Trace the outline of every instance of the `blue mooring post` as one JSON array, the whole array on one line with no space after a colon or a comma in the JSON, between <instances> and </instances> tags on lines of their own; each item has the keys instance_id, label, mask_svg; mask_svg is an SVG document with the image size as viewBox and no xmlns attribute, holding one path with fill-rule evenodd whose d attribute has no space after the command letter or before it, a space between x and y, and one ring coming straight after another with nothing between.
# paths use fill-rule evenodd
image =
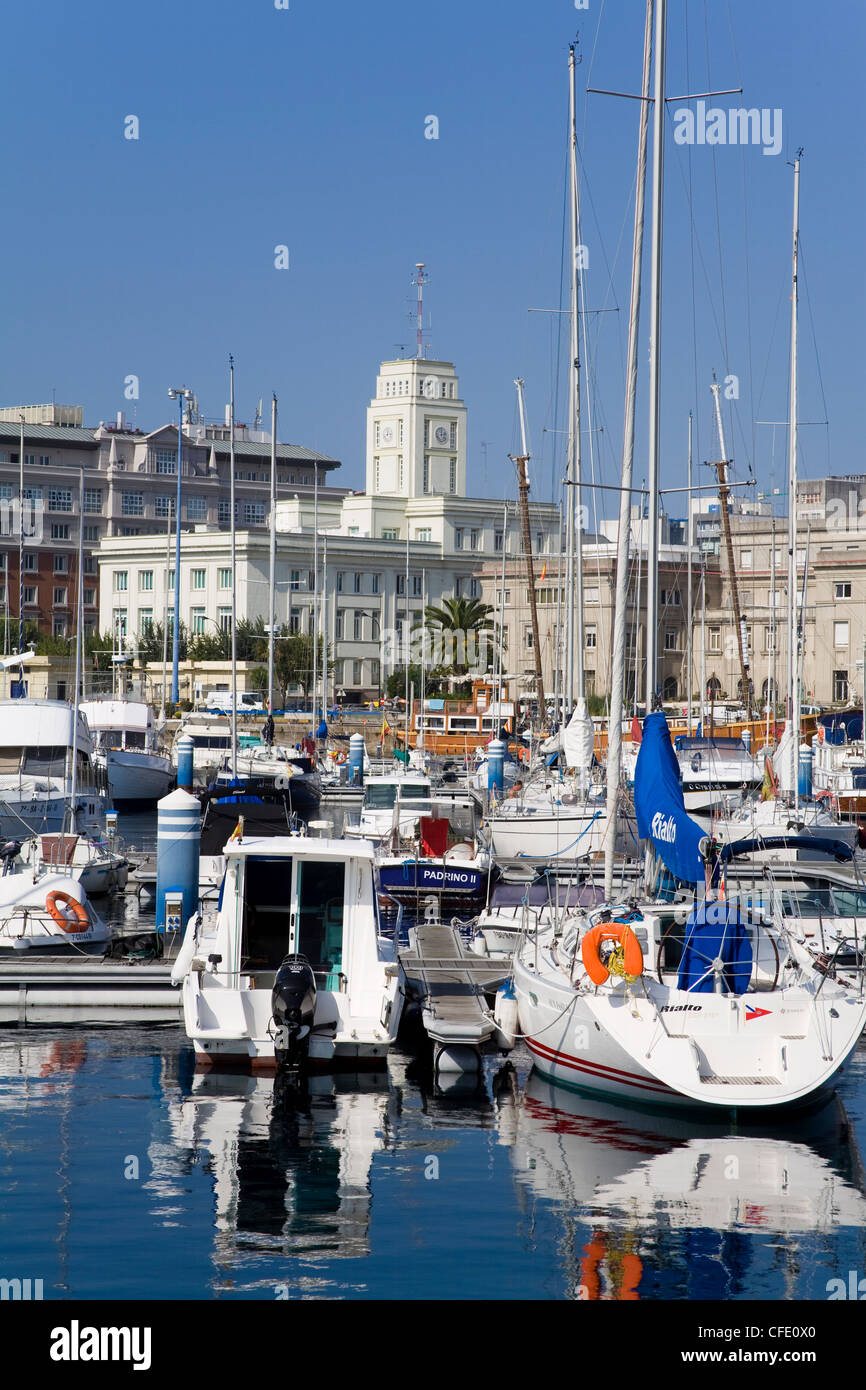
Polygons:
<instances>
[{"instance_id":1,"label":"blue mooring post","mask_svg":"<svg viewBox=\"0 0 866 1390\"><path fill-rule=\"evenodd\" d=\"M748 753L751 753L752 743L752 733L750 729L745 729L742 734L742 741Z\"/></svg>"},{"instance_id":2,"label":"blue mooring post","mask_svg":"<svg viewBox=\"0 0 866 1390\"><path fill-rule=\"evenodd\" d=\"M362 734L354 734L350 737L348 758L349 786L362 786L364 779L364 767L365 743Z\"/></svg>"},{"instance_id":3,"label":"blue mooring post","mask_svg":"<svg viewBox=\"0 0 866 1390\"><path fill-rule=\"evenodd\" d=\"M157 851L157 884L156 927L158 931L166 931L166 896L175 897L182 895L180 931L184 930L198 903L201 811L198 799L184 790L177 790L158 802Z\"/></svg>"},{"instance_id":4,"label":"blue mooring post","mask_svg":"<svg viewBox=\"0 0 866 1390\"><path fill-rule=\"evenodd\" d=\"M194 769L193 765L194 755L194 742L191 736L183 735L178 741L177 787L190 792L193 786Z\"/></svg>"},{"instance_id":5,"label":"blue mooring post","mask_svg":"<svg viewBox=\"0 0 866 1390\"><path fill-rule=\"evenodd\" d=\"M503 793L504 781L504 760L507 746L503 740L495 739L490 742L487 749L488 759L488 795L495 795L501 798Z\"/></svg>"},{"instance_id":6,"label":"blue mooring post","mask_svg":"<svg viewBox=\"0 0 866 1390\"><path fill-rule=\"evenodd\" d=\"M811 798L812 792L813 750L810 745L802 744L799 749L798 782L798 796L802 798Z\"/></svg>"}]
</instances>

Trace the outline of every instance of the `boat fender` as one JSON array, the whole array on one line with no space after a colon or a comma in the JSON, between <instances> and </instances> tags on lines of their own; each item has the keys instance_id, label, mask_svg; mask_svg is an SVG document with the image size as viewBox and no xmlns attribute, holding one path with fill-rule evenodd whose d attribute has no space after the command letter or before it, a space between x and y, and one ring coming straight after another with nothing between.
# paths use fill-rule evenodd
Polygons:
<instances>
[{"instance_id":1,"label":"boat fender","mask_svg":"<svg viewBox=\"0 0 866 1390\"><path fill-rule=\"evenodd\" d=\"M497 1026L493 1041L504 1051L509 1051L514 1047L518 1030L518 1006L514 986L511 980L507 980L497 992L494 1010L494 1020Z\"/></svg>"},{"instance_id":2,"label":"boat fender","mask_svg":"<svg viewBox=\"0 0 866 1390\"><path fill-rule=\"evenodd\" d=\"M47 896L45 905L48 912L64 933L71 934L78 934L88 931L90 927L90 920L86 909L83 904L65 892L56 890L50 892ZM71 920L61 909L61 904L71 909L73 916Z\"/></svg>"},{"instance_id":3,"label":"boat fender","mask_svg":"<svg viewBox=\"0 0 866 1390\"><path fill-rule=\"evenodd\" d=\"M636 936L627 922L615 921L608 924L596 926L583 935L581 946L581 953L584 966L593 983L597 985L603 985L612 974L635 979L643 972L643 954ZM603 961L600 947L604 941L616 942L616 949Z\"/></svg>"}]
</instances>

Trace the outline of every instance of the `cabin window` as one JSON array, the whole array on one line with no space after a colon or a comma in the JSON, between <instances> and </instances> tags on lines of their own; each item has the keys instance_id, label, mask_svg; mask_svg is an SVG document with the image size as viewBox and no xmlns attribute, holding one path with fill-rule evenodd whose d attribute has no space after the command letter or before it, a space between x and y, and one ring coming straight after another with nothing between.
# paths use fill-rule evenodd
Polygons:
<instances>
[{"instance_id":1,"label":"cabin window","mask_svg":"<svg viewBox=\"0 0 866 1390\"><path fill-rule=\"evenodd\" d=\"M0 774L17 774L20 766L22 751L22 747L5 747L0 749Z\"/></svg>"},{"instance_id":2,"label":"cabin window","mask_svg":"<svg viewBox=\"0 0 866 1390\"><path fill-rule=\"evenodd\" d=\"M240 970L276 971L286 955L290 953L291 907L291 893L287 890L291 880L292 859L285 857L248 856L245 863Z\"/></svg>"},{"instance_id":3,"label":"cabin window","mask_svg":"<svg viewBox=\"0 0 866 1390\"><path fill-rule=\"evenodd\" d=\"M477 721L475 717L452 717L450 720L450 729L453 731L466 731L477 732Z\"/></svg>"},{"instance_id":4,"label":"cabin window","mask_svg":"<svg viewBox=\"0 0 866 1390\"><path fill-rule=\"evenodd\" d=\"M60 777L64 775L67 750L65 746L38 746L26 749L22 771L24 775Z\"/></svg>"},{"instance_id":5,"label":"cabin window","mask_svg":"<svg viewBox=\"0 0 866 1390\"><path fill-rule=\"evenodd\" d=\"M331 990L339 990L343 961L343 917L346 864L341 861L302 860L297 863L297 909L292 949L307 958L316 976L319 987Z\"/></svg>"}]
</instances>

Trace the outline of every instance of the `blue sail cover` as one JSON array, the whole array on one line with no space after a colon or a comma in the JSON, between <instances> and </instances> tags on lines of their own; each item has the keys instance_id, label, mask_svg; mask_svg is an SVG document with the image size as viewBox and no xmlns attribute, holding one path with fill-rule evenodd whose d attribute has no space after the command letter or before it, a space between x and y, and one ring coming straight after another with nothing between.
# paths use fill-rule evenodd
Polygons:
<instances>
[{"instance_id":1,"label":"blue sail cover","mask_svg":"<svg viewBox=\"0 0 866 1390\"><path fill-rule=\"evenodd\" d=\"M715 988L714 962L720 960L723 964L722 980L725 992L740 995L747 991L751 977L753 957L750 943L736 906L722 900L700 902L687 918L685 943L676 988L697 993L713 993Z\"/></svg>"},{"instance_id":2,"label":"blue sail cover","mask_svg":"<svg viewBox=\"0 0 866 1390\"><path fill-rule=\"evenodd\" d=\"M663 712L648 714L644 721L642 741L637 760L634 782L634 799L639 838L651 840L657 853L665 865L678 880L690 883L703 883L705 876L704 864L699 848L707 834L686 814L678 765L671 742L666 718Z\"/></svg>"}]
</instances>

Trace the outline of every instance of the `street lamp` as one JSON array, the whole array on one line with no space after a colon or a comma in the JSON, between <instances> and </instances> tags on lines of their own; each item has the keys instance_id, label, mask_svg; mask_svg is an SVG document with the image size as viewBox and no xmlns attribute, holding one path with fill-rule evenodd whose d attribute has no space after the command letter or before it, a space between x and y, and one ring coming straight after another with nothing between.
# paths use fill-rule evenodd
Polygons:
<instances>
[{"instance_id":1,"label":"street lamp","mask_svg":"<svg viewBox=\"0 0 866 1390\"><path fill-rule=\"evenodd\" d=\"M176 707L179 701L179 632L180 610L180 536L181 514L181 478L184 401L191 399L192 393L189 388L168 388L169 399L178 399L179 405L176 510L175 588L174 620L173 625L173 668L172 701Z\"/></svg>"}]
</instances>

